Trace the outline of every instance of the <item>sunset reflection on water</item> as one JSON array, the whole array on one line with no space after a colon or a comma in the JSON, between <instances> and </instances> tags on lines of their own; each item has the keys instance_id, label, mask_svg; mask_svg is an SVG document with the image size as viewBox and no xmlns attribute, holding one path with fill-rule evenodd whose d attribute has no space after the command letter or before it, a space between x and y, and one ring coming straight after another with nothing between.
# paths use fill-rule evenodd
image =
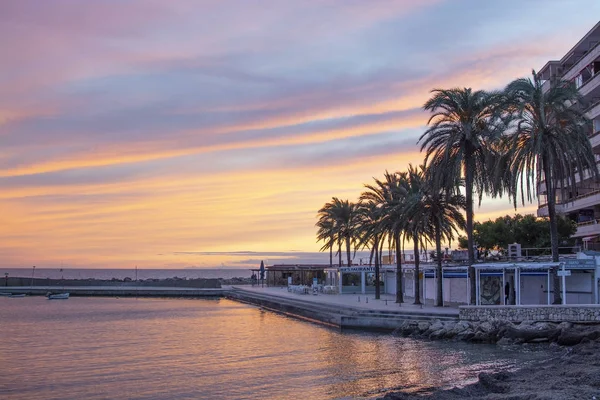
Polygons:
<instances>
[{"instance_id":1,"label":"sunset reflection on water","mask_svg":"<svg viewBox=\"0 0 600 400\"><path fill-rule=\"evenodd\" d=\"M65 301L49 301L41 297L27 297L22 299L0 298L0 397L4 399L39 398L49 399L140 398L240 398L251 399L274 398L346 398L371 397L393 389L415 390L465 383L475 378L481 370L514 368L517 364L545 357L542 352L512 352L492 346L420 341L383 334L344 332L301 321L228 300L88 298L75 297Z\"/></svg>"}]
</instances>

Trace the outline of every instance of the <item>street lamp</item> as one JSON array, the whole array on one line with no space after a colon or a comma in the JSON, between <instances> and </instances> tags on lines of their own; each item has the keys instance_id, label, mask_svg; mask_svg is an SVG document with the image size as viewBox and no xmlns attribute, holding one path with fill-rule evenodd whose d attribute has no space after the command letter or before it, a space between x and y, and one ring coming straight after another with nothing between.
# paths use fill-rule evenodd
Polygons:
<instances>
[{"instance_id":1,"label":"street lamp","mask_svg":"<svg viewBox=\"0 0 600 400\"><path fill-rule=\"evenodd\" d=\"M8 286L8 279L9 273L5 272L5 286Z\"/></svg>"},{"instance_id":2,"label":"street lamp","mask_svg":"<svg viewBox=\"0 0 600 400\"><path fill-rule=\"evenodd\" d=\"M31 287L33 287L34 279L34 275L36 266L33 266L32 274L31 283Z\"/></svg>"}]
</instances>

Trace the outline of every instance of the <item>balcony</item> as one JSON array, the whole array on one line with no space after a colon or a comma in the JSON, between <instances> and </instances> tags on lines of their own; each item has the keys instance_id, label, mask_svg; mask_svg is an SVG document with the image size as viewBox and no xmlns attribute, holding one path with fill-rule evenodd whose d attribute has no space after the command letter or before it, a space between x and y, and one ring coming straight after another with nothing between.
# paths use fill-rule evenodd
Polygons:
<instances>
[{"instance_id":1,"label":"balcony","mask_svg":"<svg viewBox=\"0 0 600 400\"><path fill-rule=\"evenodd\" d=\"M596 219L596 220L579 223L577 225L577 230L573 237L584 237L591 236L600 235L600 220Z\"/></svg>"},{"instance_id":2,"label":"balcony","mask_svg":"<svg viewBox=\"0 0 600 400\"><path fill-rule=\"evenodd\" d=\"M571 80L575 78L576 75L588 65L597 59L600 55L600 42L591 49L581 58L567 70L563 75L563 80Z\"/></svg>"},{"instance_id":3,"label":"balcony","mask_svg":"<svg viewBox=\"0 0 600 400\"><path fill-rule=\"evenodd\" d=\"M596 100L588 109L586 113L587 117L591 119L593 119L600 116L600 99L596 99Z\"/></svg>"},{"instance_id":4,"label":"balcony","mask_svg":"<svg viewBox=\"0 0 600 400\"><path fill-rule=\"evenodd\" d=\"M600 131L598 131L593 134L593 135L589 137L591 146L595 149L596 147L600 145ZM597 159L598 162L598 157L596 157Z\"/></svg>"},{"instance_id":5,"label":"balcony","mask_svg":"<svg viewBox=\"0 0 600 400\"><path fill-rule=\"evenodd\" d=\"M600 87L600 73L597 73L597 74L589 79L585 82L583 84L579 89L579 91L582 96L586 96L593 92L599 85Z\"/></svg>"},{"instance_id":6,"label":"balcony","mask_svg":"<svg viewBox=\"0 0 600 400\"><path fill-rule=\"evenodd\" d=\"M581 195L567 201L557 202L556 207L557 213L561 214L565 214L584 208L591 208L596 205L600 204L600 189ZM548 209L547 204L541 204L538 208L537 213L538 217L544 217L548 216Z\"/></svg>"}]
</instances>

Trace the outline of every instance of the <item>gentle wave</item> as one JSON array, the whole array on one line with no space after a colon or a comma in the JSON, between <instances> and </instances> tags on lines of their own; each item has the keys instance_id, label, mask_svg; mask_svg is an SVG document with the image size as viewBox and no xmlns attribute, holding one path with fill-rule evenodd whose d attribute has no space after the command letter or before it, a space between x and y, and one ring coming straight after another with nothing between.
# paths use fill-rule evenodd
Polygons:
<instances>
[{"instance_id":1,"label":"gentle wave","mask_svg":"<svg viewBox=\"0 0 600 400\"><path fill-rule=\"evenodd\" d=\"M0 297L0 371L0 398L8 400L36 398L53 399L199 399L262 399L266 398L297 399L369 398L396 388L412 391L471 382L480 371L510 369L542 357L543 353L509 351L495 346L419 341L387 335L355 332L347 333L275 314L255 307L226 300L75 298L63 301L48 301L41 297L15 299Z\"/></svg>"}]
</instances>

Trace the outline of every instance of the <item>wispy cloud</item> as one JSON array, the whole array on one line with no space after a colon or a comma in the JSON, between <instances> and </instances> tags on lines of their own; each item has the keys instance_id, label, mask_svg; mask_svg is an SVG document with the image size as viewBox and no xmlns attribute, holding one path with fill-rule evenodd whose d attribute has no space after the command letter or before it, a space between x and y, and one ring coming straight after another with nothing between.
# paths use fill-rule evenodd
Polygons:
<instances>
[{"instance_id":1,"label":"wispy cloud","mask_svg":"<svg viewBox=\"0 0 600 400\"><path fill-rule=\"evenodd\" d=\"M272 260L321 260L314 236L315 213L332 196L356 199L366 183L386 170L399 170L422 161L416 143L427 117L420 108L433 87L469 86L494 89L564 53L596 20L600 6L593 1L580 1L588 14L566 11L562 1L507 2L375 0L367 2L333 0L240 2L231 0L185 0L174 2L150 0L79 2L71 0L44 1L4 1L0 6L0 46L3 50L0 103L0 258L6 266L67 262L73 266L122 267L135 263L149 267L182 267L194 265L249 265L267 254ZM509 202L487 200L479 215L485 217L512 211ZM242 247L248 254L231 252Z\"/></svg>"}]
</instances>

